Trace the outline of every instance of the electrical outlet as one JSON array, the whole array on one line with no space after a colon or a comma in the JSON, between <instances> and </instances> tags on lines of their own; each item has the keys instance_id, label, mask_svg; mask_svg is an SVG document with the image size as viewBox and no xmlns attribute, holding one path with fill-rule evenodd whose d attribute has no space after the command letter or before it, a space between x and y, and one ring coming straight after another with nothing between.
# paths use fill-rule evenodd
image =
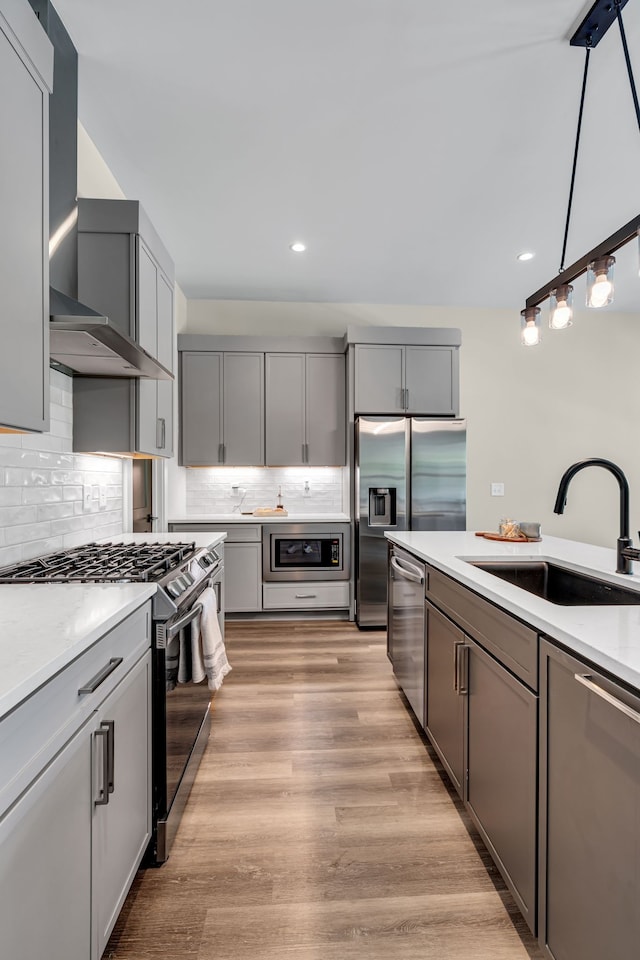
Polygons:
<instances>
[{"instance_id":1,"label":"electrical outlet","mask_svg":"<svg viewBox=\"0 0 640 960\"><path fill-rule=\"evenodd\" d=\"M85 512L91 510L92 502L92 492L91 485L85 484L83 487L83 508Z\"/></svg>"},{"instance_id":2,"label":"electrical outlet","mask_svg":"<svg viewBox=\"0 0 640 960\"><path fill-rule=\"evenodd\" d=\"M504 496L505 490L505 486L503 482L491 482L491 496L497 497L498 496Z\"/></svg>"},{"instance_id":3,"label":"electrical outlet","mask_svg":"<svg viewBox=\"0 0 640 960\"><path fill-rule=\"evenodd\" d=\"M105 484L101 484L99 488L99 508L104 510L107 506L107 488Z\"/></svg>"},{"instance_id":4,"label":"electrical outlet","mask_svg":"<svg viewBox=\"0 0 640 960\"><path fill-rule=\"evenodd\" d=\"M100 488L98 484L94 484L91 488L91 512L97 512L99 508L100 496Z\"/></svg>"},{"instance_id":5,"label":"electrical outlet","mask_svg":"<svg viewBox=\"0 0 640 960\"><path fill-rule=\"evenodd\" d=\"M303 493L303 497L307 498L311 496L311 492L310 488L309 481L305 481L304 486Z\"/></svg>"}]
</instances>

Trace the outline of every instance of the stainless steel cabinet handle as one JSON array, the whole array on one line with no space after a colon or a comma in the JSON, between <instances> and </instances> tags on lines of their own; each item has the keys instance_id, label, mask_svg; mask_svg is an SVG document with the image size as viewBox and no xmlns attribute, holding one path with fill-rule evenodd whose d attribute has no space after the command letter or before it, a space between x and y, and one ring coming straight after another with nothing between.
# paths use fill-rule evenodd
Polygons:
<instances>
[{"instance_id":1,"label":"stainless steel cabinet handle","mask_svg":"<svg viewBox=\"0 0 640 960\"><path fill-rule=\"evenodd\" d=\"M222 447L222 462L226 464L226 446L223 442Z\"/></svg>"},{"instance_id":2,"label":"stainless steel cabinet handle","mask_svg":"<svg viewBox=\"0 0 640 960\"><path fill-rule=\"evenodd\" d=\"M85 685L78 689L78 695L92 694L107 678L110 674L114 672L123 661L122 657L117 658L111 658L107 664Z\"/></svg>"},{"instance_id":3,"label":"stainless steel cabinet handle","mask_svg":"<svg viewBox=\"0 0 640 960\"><path fill-rule=\"evenodd\" d=\"M301 448L301 459L302 463L306 463L305 456L305 445L306 444L302 443Z\"/></svg>"},{"instance_id":4,"label":"stainless steel cabinet handle","mask_svg":"<svg viewBox=\"0 0 640 960\"><path fill-rule=\"evenodd\" d=\"M156 429L156 447L159 449L164 449L166 442L166 422L164 418L157 418Z\"/></svg>"},{"instance_id":5,"label":"stainless steel cabinet handle","mask_svg":"<svg viewBox=\"0 0 640 960\"><path fill-rule=\"evenodd\" d=\"M459 693L460 683L460 651L464 646L464 640L454 641L453 661L454 659L454 671L453 686L454 692Z\"/></svg>"},{"instance_id":6,"label":"stainless steel cabinet handle","mask_svg":"<svg viewBox=\"0 0 640 960\"><path fill-rule=\"evenodd\" d=\"M300 599L305 598L309 598L309 599L318 597L317 596L317 595L313 593L310 593L306 594L295 594L295 598Z\"/></svg>"},{"instance_id":7,"label":"stainless steel cabinet handle","mask_svg":"<svg viewBox=\"0 0 640 960\"><path fill-rule=\"evenodd\" d=\"M99 737L103 739L102 760L102 785L99 790L99 797L94 801L95 805L107 805L109 802L109 738L110 729L105 725L101 724L100 729L96 730L94 734L96 741Z\"/></svg>"},{"instance_id":8,"label":"stainless steel cabinet handle","mask_svg":"<svg viewBox=\"0 0 640 960\"><path fill-rule=\"evenodd\" d=\"M637 723L640 723L640 713L618 699L596 684L592 679L591 675L574 674L575 680L623 714Z\"/></svg>"},{"instance_id":9,"label":"stainless steel cabinet handle","mask_svg":"<svg viewBox=\"0 0 640 960\"><path fill-rule=\"evenodd\" d=\"M305 461L308 465L309 461L309 445L307 442L305 445Z\"/></svg>"},{"instance_id":10,"label":"stainless steel cabinet handle","mask_svg":"<svg viewBox=\"0 0 640 960\"><path fill-rule=\"evenodd\" d=\"M103 721L100 726L108 731L106 755L107 753L107 777L106 782L108 795L113 793L115 788L115 721Z\"/></svg>"},{"instance_id":11,"label":"stainless steel cabinet handle","mask_svg":"<svg viewBox=\"0 0 640 960\"><path fill-rule=\"evenodd\" d=\"M392 556L391 561L392 568L404 578L421 584L424 582L424 577L420 568L406 561L401 560L395 556Z\"/></svg>"},{"instance_id":12,"label":"stainless steel cabinet handle","mask_svg":"<svg viewBox=\"0 0 640 960\"><path fill-rule=\"evenodd\" d=\"M218 443L218 456L217 458L219 463L223 463L224 461L224 447L222 443Z\"/></svg>"},{"instance_id":13,"label":"stainless steel cabinet handle","mask_svg":"<svg viewBox=\"0 0 640 960\"><path fill-rule=\"evenodd\" d=\"M408 410L409 406L409 390L407 387L405 390L405 399L404 406L405 410Z\"/></svg>"}]
</instances>

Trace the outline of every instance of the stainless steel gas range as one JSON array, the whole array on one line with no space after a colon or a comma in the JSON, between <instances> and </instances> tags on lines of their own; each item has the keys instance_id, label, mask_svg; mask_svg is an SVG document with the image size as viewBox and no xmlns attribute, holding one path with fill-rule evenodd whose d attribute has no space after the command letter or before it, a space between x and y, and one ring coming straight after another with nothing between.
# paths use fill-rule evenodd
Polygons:
<instances>
[{"instance_id":1,"label":"stainless steel gas range","mask_svg":"<svg viewBox=\"0 0 640 960\"><path fill-rule=\"evenodd\" d=\"M146 865L158 865L166 860L209 734L211 694L206 683L168 682L167 648L182 646L186 632L201 613L200 595L209 587L215 589L220 630L224 636L223 569L223 548L197 547L195 542L92 543L26 561L0 569L0 584L95 582L156 582L157 590L152 601L153 626L152 641L152 725L153 835L144 861Z\"/></svg>"}]
</instances>

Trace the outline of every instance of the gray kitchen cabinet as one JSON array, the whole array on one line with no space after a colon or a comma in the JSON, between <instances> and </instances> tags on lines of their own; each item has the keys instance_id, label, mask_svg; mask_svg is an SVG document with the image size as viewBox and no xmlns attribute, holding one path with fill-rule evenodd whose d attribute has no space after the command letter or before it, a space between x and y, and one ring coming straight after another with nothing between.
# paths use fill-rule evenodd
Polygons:
<instances>
[{"instance_id":1,"label":"gray kitchen cabinet","mask_svg":"<svg viewBox=\"0 0 640 960\"><path fill-rule=\"evenodd\" d=\"M462 650L465 643L464 634L458 627L427 601L425 623L426 647L426 731L460 797L464 797L465 767L465 753L464 749L466 718L466 688L461 679Z\"/></svg>"},{"instance_id":2,"label":"gray kitchen cabinet","mask_svg":"<svg viewBox=\"0 0 640 960\"><path fill-rule=\"evenodd\" d=\"M313 465L343 465L346 461L346 398L345 363L343 354L266 353L265 358L265 452L267 465L276 466Z\"/></svg>"},{"instance_id":3,"label":"gray kitchen cabinet","mask_svg":"<svg viewBox=\"0 0 640 960\"><path fill-rule=\"evenodd\" d=\"M453 346L434 346L411 344L359 344L355 345L354 364L354 410L356 414L413 414L440 416L456 416L459 411L459 395L458 348Z\"/></svg>"},{"instance_id":4,"label":"gray kitchen cabinet","mask_svg":"<svg viewBox=\"0 0 640 960\"><path fill-rule=\"evenodd\" d=\"M239 542L233 539L234 531L228 531L228 538L225 542L225 610L229 613L255 612L262 609L262 542Z\"/></svg>"},{"instance_id":5,"label":"gray kitchen cabinet","mask_svg":"<svg viewBox=\"0 0 640 960\"><path fill-rule=\"evenodd\" d=\"M32 960L37 957L46 957L52 960L87 960L91 955L91 740L90 723L85 723L0 822L0 857L3 879L0 901L0 922L3 955L12 960Z\"/></svg>"},{"instance_id":6,"label":"gray kitchen cabinet","mask_svg":"<svg viewBox=\"0 0 640 960\"><path fill-rule=\"evenodd\" d=\"M93 957L101 957L151 836L151 655L148 651L105 701L96 717L93 744L94 805L91 834L92 847ZM96 803L104 786L102 767L103 751L113 750L113 773L106 804Z\"/></svg>"},{"instance_id":7,"label":"gray kitchen cabinet","mask_svg":"<svg viewBox=\"0 0 640 960\"><path fill-rule=\"evenodd\" d=\"M0 361L0 432L27 431L45 431L49 429L49 212L48 188L49 172L48 139L49 97L53 83L53 48L27 0L0 0L0 126L3 144L0 154L0 209L2 213L2 238L0 242L0 326L4 347Z\"/></svg>"},{"instance_id":8,"label":"gray kitchen cabinet","mask_svg":"<svg viewBox=\"0 0 640 960\"><path fill-rule=\"evenodd\" d=\"M578 659L544 641L541 645L541 750L540 783L541 832L539 940L546 956L555 960L629 960L637 956L640 939L640 912L638 908L638 880L640 873L640 698Z\"/></svg>"},{"instance_id":9,"label":"gray kitchen cabinet","mask_svg":"<svg viewBox=\"0 0 640 960\"><path fill-rule=\"evenodd\" d=\"M151 835L150 608L148 601L67 665L0 720L0 869L0 924L3 954L14 960L30 960L41 956L58 960L99 960Z\"/></svg>"},{"instance_id":10,"label":"gray kitchen cabinet","mask_svg":"<svg viewBox=\"0 0 640 960\"><path fill-rule=\"evenodd\" d=\"M264 464L264 354L255 352L224 352L184 351L180 353L180 463L184 466L234 465L247 466Z\"/></svg>"},{"instance_id":11,"label":"gray kitchen cabinet","mask_svg":"<svg viewBox=\"0 0 640 960\"><path fill-rule=\"evenodd\" d=\"M536 932L537 879L537 747L538 701L537 692L510 671L514 664L533 686L537 681L537 671L529 674L530 654L537 655L537 634L515 618L433 568L428 568L426 613L426 730L433 744L531 930Z\"/></svg>"},{"instance_id":12,"label":"gray kitchen cabinet","mask_svg":"<svg viewBox=\"0 0 640 960\"><path fill-rule=\"evenodd\" d=\"M112 324L137 342L166 368L172 372L175 346L174 308L174 268L170 257L138 201L79 199L78 206L78 297L107 316ZM173 456L173 382L169 380L95 378L75 377L73 450L81 452L131 453L153 457Z\"/></svg>"}]
</instances>

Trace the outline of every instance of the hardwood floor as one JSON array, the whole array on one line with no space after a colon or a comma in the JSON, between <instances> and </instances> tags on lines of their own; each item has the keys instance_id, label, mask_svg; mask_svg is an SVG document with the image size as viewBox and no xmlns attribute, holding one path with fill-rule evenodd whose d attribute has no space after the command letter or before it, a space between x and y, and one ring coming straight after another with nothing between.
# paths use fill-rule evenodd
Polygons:
<instances>
[{"instance_id":1,"label":"hardwood floor","mask_svg":"<svg viewBox=\"0 0 640 960\"><path fill-rule=\"evenodd\" d=\"M227 651L233 669L215 699L211 736L169 861L159 869L140 870L104 955L111 960L369 960L519 960L541 956L500 877L441 772L438 761L415 726L392 676L382 631L362 632L347 622L236 622L227 625Z\"/></svg>"}]
</instances>

